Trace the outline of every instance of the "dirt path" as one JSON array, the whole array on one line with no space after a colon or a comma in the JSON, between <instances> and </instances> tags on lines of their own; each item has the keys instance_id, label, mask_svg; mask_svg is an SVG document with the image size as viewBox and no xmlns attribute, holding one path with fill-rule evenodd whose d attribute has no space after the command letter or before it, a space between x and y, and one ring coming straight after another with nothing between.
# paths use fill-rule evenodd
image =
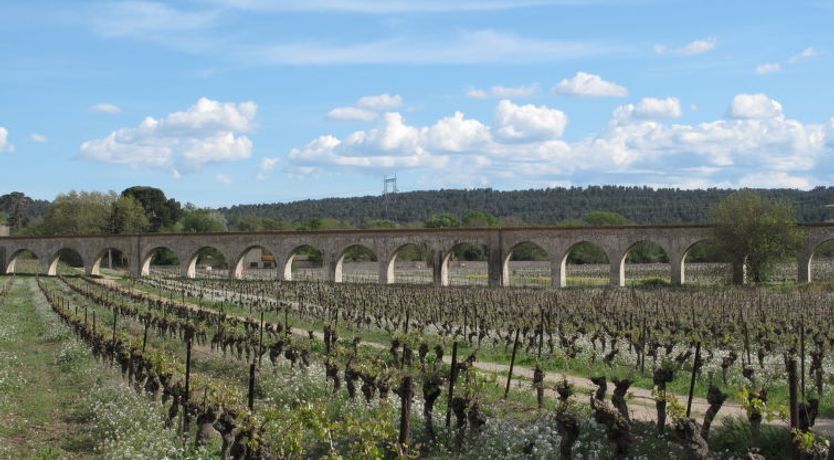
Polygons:
<instances>
[{"instance_id":1,"label":"dirt path","mask_svg":"<svg viewBox=\"0 0 834 460\"><path fill-rule=\"evenodd\" d=\"M652 422L656 420L657 414L655 407L655 401L648 389L633 387L629 390L627 398L632 419ZM594 390L598 387L588 379L559 372L545 372L545 395L555 399L557 395L553 387L564 379L577 389ZM533 368L517 365L513 369L514 388L519 381L524 388L532 392ZM727 417L746 418L746 410L738 404L726 401L716 417L719 421ZM483 372L506 375L509 371L509 365L485 361L475 361L474 367ZM834 438L834 419L817 418L814 428L815 432ZM692 416L701 421L709 405L705 398L694 397L692 403ZM119 289L123 293L130 291L118 285L113 279L104 279L94 279L98 283ZM363 341L360 345L378 349L389 349L388 345L376 342ZM154 300L170 301L169 298L146 292L140 291L142 295ZM184 305L193 310L211 310L193 303L185 303ZM309 331L291 327L293 334L306 337ZM588 403L585 394L587 392L573 396L578 402ZM687 395L675 395L682 404L686 403ZM786 421L776 420L771 424L781 426L787 426ZM323 341L323 333L314 330L314 335ZM443 357L445 362L452 362L448 355ZM228 314L241 319L249 319L243 316ZM526 381L516 380L519 376ZM610 383L608 395L612 389ZM183 304L180 300L175 303Z\"/></svg>"},{"instance_id":2,"label":"dirt path","mask_svg":"<svg viewBox=\"0 0 834 460\"><path fill-rule=\"evenodd\" d=\"M657 417L655 402L650 390L632 387L628 393L629 397L628 402L632 419L654 422ZM557 394L552 388L564 378L577 389L596 390L597 386L588 379L557 372L546 372L544 377L545 383L546 395L556 398ZM727 417L746 418L746 411L741 405L728 401L723 404L717 417L718 421ZM829 437L834 437L834 419L817 418L813 430ZM509 366L490 362L476 361L473 367L488 372L505 374L509 373ZM710 404L703 398L694 397L692 403L692 416L701 421ZM527 380L524 385L532 390L533 369L522 366L514 366L513 371L514 377L522 377ZM782 426L786 426L789 424L781 420L775 420L770 424ZM686 403L686 395L675 395L682 404ZM584 393L575 397L582 402L588 402ZM613 384L609 383L609 395Z\"/></svg>"}]
</instances>

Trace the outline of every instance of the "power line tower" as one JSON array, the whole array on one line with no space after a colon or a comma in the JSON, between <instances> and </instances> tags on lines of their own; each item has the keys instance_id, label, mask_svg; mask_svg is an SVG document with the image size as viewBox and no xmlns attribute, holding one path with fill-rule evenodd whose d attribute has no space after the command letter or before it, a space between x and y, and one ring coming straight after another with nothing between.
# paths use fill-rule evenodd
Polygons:
<instances>
[{"instance_id":1,"label":"power line tower","mask_svg":"<svg viewBox=\"0 0 834 460\"><path fill-rule=\"evenodd\" d=\"M384 186L383 195L386 196L389 194L395 194L398 192L397 183L397 177L395 173L393 176L384 176Z\"/></svg>"},{"instance_id":2,"label":"power line tower","mask_svg":"<svg viewBox=\"0 0 834 460\"><path fill-rule=\"evenodd\" d=\"M384 176L383 201L384 218L390 220L389 207L393 205L395 200L396 195L398 192L396 173L392 176Z\"/></svg>"}]
</instances>

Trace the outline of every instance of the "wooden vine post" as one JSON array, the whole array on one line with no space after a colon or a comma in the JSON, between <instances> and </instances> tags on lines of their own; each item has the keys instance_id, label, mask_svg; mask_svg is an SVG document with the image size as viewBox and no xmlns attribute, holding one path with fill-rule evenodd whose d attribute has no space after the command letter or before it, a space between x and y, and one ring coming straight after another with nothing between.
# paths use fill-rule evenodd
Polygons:
<instances>
[{"instance_id":1,"label":"wooden vine post","mask_svg":"<svg viewBox=\"0 0 834 460\"><path fill-rule=\"evenodd\" d=\"M469 318L468 304L464 302L464 315L463 332L463 336L464 340L468 342L468 336L467 332L468 326L468 316Z\"/></svg>"},{"instance_id":2,"label":"wooden vine post","mask_svg":"<svg viewBox=\"0 0 834 460\"><path fill-rule=\"evenodd\" d=\"M751 355L749 343L749 333L746 321L746 316L743 320L744 346L745 352L747 359L747 364L748 366L752 365Z\"/></svg>"},{"instance_id":3,"label":"wooden vine post","mask_svg":"<svg viewBox=\"0 0 834 460\"><path fill-rule=\"evenodd\" d=\"M254 395L255 383L256 365L254 361L250 364L249 374L248 389L248 407L250 411L254 411Z\"/></svg>"},{"instance_id":4,"label":"wooden vine post","mask_svg":"<svg viewBox=\"0 0 834 460\"><path fill-rule=\"evenodd\" d=\"M454 385L457 374L457 358L458 344L456 340L453 344L450 375L449 381L448 400L445 423L447 429L450 427L451 419L451 410L452 402L454 391Z\"/></svg>"},{"instance_id":5,"label":"wooden vine post","mask_svg":"<svg viewBox=\"0 0 834 460\"><path fill-rule=\"evenodd\" d=\"M800 382L801 395L805 400L805 376L806 372L805 361L805 330L804 321L800 323L800 361L801 365ZM817 396L821 398L821 395Z\"/></svg>"},{"instance_id":6,"label":"wooden vine post","mask_svg":"<svg viewBox=\"0 0 834 460\"><path fill-rule=\"evenodd\" d=\"M543 342L544 330L544 312L543 308L540 308L540 318L539 333L538 348L537 357L537 361L541 359L542 353Z\"/></svg>"},{"instance_id":7,"label":"wooden vine post","mask_svg":"<svg viewBox=\"0 0 834 460\"><path fill-rule=\"evenodd\" d=\"M114 348L114 353L111 354L111 365L113 364L115 357L116 334L117 326L117 322L119 309L115 306L113 309L114 316L113 320L112 333L112 344Z\"/></svg>"},{"instance_id":8,"label":"wooden vine post","mask_svg":"<svg viewBox=\"0 0 834 460\"><path fill-rule=\"evenodd\" d=\"M146 347L148 335L148 332L150 321L149 317L144 320L144 330L143 334L142 351L143 355L144 355Z\"/></svg>"},{"instance_id":9,"label":"wooden vine post","mask_svg":"<svg viewBox=\"0 0 834 460\"><path fill-rule=\"evenodd\" d=\"M115 346L116 336L117 322L118 316L118 312L119 312L118 308L114 308L113 310L114 314L112 330L112 341Z\"/></svg>"},{"instance_id":10,"label":"wooden vine post","mask_svg":"<svg viewBox=\"0 0 834 460\"><path fill-rule=\"evenodd\" d=\"M285 303L284 308L284 328L285 336L289 337L290 333L289 323L288 318L288 311L289 307L288 303ZM299 298L299 303L301 311L303 311L303 298Z\"/></svg>"},{"instance_id":11,"label":"wooden vine post","mask_svg":"<svg viewBox=\"0 0 834 460\"><path fill-rule=\"evenodd\" d=\"M686 409L686 418L690 418L692 402L693 398L696 376L700 366L700 357L701 343L700 341L696 343L696 348L695 355L692 370L689 390Z\"/></svg>"},{"instance_id":12,"label":"wooden vine post","mask_svg":"<svg viewBox=\"0 0 834 460\"><path fill-rule=\"evenodd\" d=\"M789 387L789 401L790 423L790 428L795 429L799 427L798 392L797 363L795 355L786 356L785 361ZM800 450L795 441L792 444L793 458L797 460L801 458Z\"/></svg>"},{"instance_id":13,"label":"wooden vine post","mask_svg":"<svg viewBox=\"0 0 834 460\"><path fill-rule=\"evenodd\" d=\"M258 366L260 367L262 362L263 350L263 345L264 323L264 313L262 309L260 316L260 325L258 351Z\"/></svg>"},{"instance_id":14,"label":"wooden vine post","mask_svg":"<svg viewBox=\"0 0 834 460\"><path fill-rule=\"evenodd\" d=\"M544 311L543 307L540 307L540 321L539 328L538 349L536 363L534 370L534 374L533 385L536 390L537 400L537 405L539 409L542 409L544 402L544 395L543 386L544 374L541 365L542 352L544 339Z\"/></svg>"},{"instance_id":15,"label":"wooden vine post","mask_svg":"<svg viewBox=\"0 0 834 460\"><path fill-rule=\"evenodd\" d=\"M400 364L400 369L404 368L406 363L406 359L410 352L410 347L408 344L408 334L410 319L410 305L406 310L406 315L404 328L403 351L402 358Z\"/></svg>"},{"instance_id":16,"label":"wooden vine post","mask_svg":"<svg viewBox=\"0 0 834 460\"><path fill-rule=\"evenodd\" d=\"M520 329L516 328L514 341L512 350L510 366L505 388L504 397L505 401L507 399L513 373L514 367L514 362L516 357L517 349L519 338L519 333Z\"/></svg>"},{"instance_id":17,"label":"wooden vine post","mask_svg":"<svg viewBox=\"0 0 834 460\"><path fill-rule=\"evenodd\" d=\"M646 319L645 316L642 320L641 337L641 342L640 365L640 374L644 376L645 368L645 364L646 350L648 339L647 335L648 331L646 323Z\"/></svg>"},{"instance_id":18,"label":"wooden vine post","mask_svg":"<svg viewBox=\"0 0 834 460\"><path fill-rule=\"evenodd\" d=\"M193 333L191 329L187 327L186 332L186 362L185 385L182 401L183 411L183 436L186 443L190 430L190 417L188 409L188 406L190 394L190 383L192 348L192 337Z\"/></svg>"}]
</instances>

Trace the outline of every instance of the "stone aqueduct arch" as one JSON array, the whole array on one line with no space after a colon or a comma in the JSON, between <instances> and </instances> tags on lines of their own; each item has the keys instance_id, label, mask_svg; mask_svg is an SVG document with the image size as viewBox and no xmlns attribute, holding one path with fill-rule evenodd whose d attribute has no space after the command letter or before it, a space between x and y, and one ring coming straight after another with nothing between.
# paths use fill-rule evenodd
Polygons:
<instances>
[{"instance_id":1,"label":"stone aqueduct arch","mask_svg":"<svg viewBox=\"0 0 834 460\"><path fill-rule=\"evenodd\" d=\"M636 226L481 229L435 229L359 230L312 232L165 234L122 235L79 237L0 237L0 273L14 273L16 259L25 249L37 256L42 274L55 274L59 252L70 249L80 256L86 274L97 274L108 247L120 251L127 260L132 276L148 275L151 257L158 248L170 248L181 262L181 276L194 277L197 252L206 247L215 248L224 255L229 265L229 276L235 278L242 275L244 257L249 250L259 247L271 252L275 258L278 279L290 279L293 254L296 249L308 245L321 250L327 280L340 283L342 262L346 249L357 244L366 247L376 255L380 284L394 283L394 267L397 251L409 244L426 247L429 251L434 285L448 285L448 257L458 244L484 245L488 250L489 286L509 285L508 263L513 249L526 242L534 243L544 250L550 259L552 284L555 288L565 286L566 259L572 248L582 242L590 242L602 248L608 257L610 266L610 285L625 286L624 263L629 252L638 242L648 241L658 244L670 258L672 284L685 284L685 257L694 245L710 237L712 228L702 225L668 225L664 226ZM808 232L807 244L798 257L799 282L812 281L811 264L814 252L824 242L834 239L834 224L810 224L801 226Z\"/></svg>"},{"instance_id":2,"label":"stone aqueduct arch","mask_svg":"<svg viewBox=\"0 0 834 460\"><path fill-rule=\"evenodd\" d=\"M813 226L809 232L808 240L804 250L800 251L798 258L798 281L802 283L809 283L813 280L812 265L814 254L819 247L828 242L834 240L834 231L824 231L822 226Z\"/></svg>"}]
</instances>

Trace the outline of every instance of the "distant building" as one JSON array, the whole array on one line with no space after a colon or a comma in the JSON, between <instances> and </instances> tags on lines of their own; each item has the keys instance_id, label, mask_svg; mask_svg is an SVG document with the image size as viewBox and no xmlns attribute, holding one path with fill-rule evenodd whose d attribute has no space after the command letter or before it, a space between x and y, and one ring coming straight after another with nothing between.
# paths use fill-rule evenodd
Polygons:
<instances>
[{"instance_id":1,"label":"distant building","mask_svg":"<svg viewBox=\"0 0 834 460\"><path fill-rule=\"evenodd\" d=\"M8 225L0 224L0 237L5 237L10 235L10 227L6 226Z\"/></svg>"},{"instance_id":2,"label":"distant building","mask_svg":"<svg viewBox=\"0 0 834 460\"><path fill-rule=\"evenodd\" d=\"M251 249L244 259L244 268L256 268L260 269L269 268L275 268L275 261L272 255L264 252L261 248Z\"/></svg>"}]
</instances>

